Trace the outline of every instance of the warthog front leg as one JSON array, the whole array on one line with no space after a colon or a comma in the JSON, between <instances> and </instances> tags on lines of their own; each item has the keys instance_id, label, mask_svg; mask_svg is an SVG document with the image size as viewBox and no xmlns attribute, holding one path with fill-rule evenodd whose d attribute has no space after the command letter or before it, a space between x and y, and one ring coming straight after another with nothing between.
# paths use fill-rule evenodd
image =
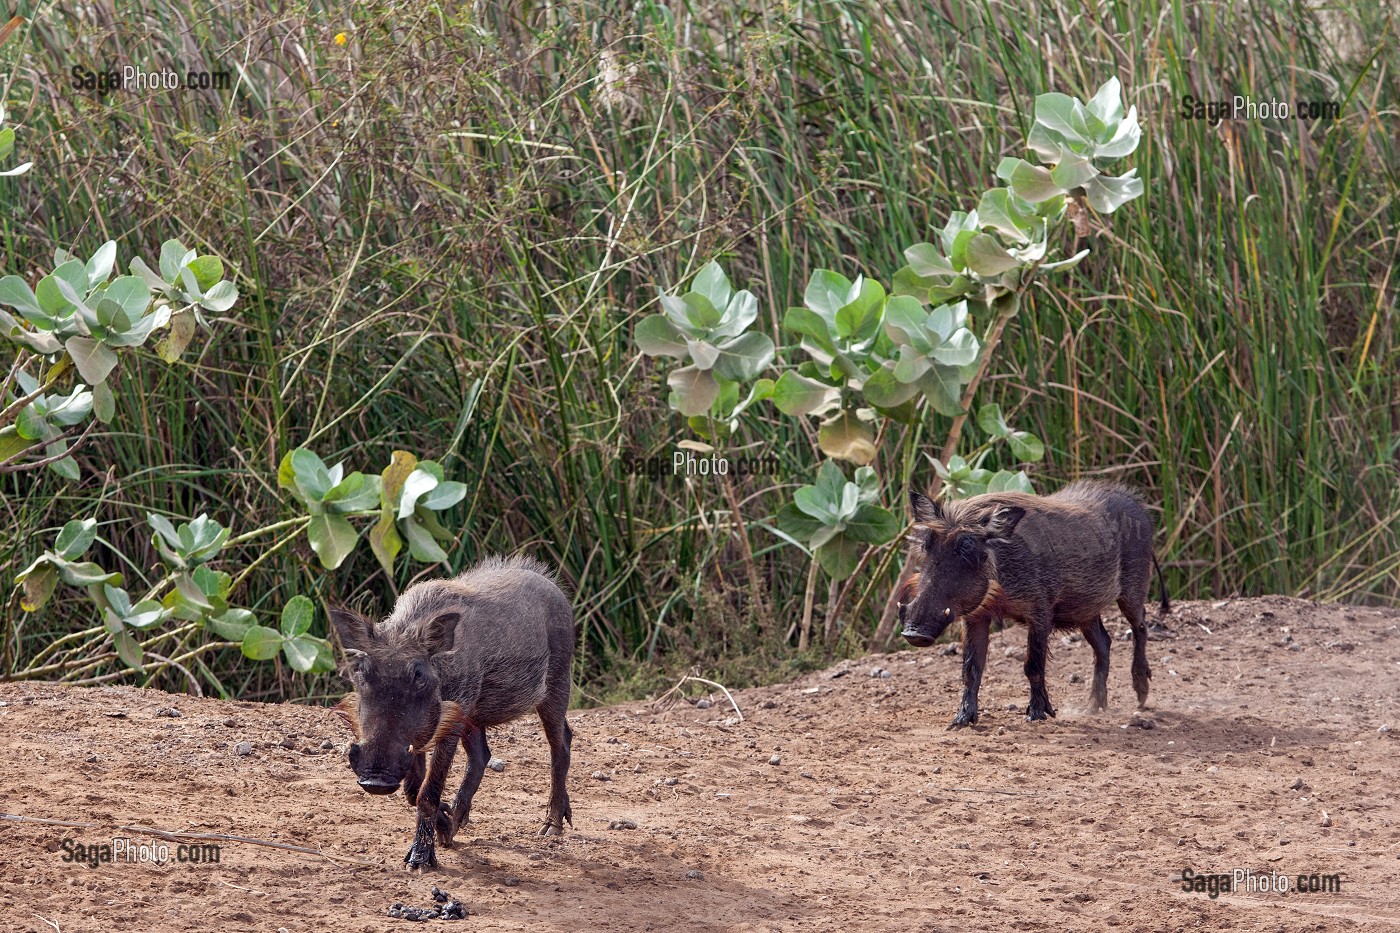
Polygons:
<instances>
[{"instance_id":1,"label":"warthog front leg","mask_svg":"<svg viewBox=\"0 0 1400 933\"><path fill-rule=\"evenodd\" d=\"M403 790L406 801L411 807L416 806L417 796L426 772L426 754L414 754L413 762L403 780Z\"/></svg>"},{"instance_id":2,"label":"warthog front leg","mask_svg":"<svg viewBox=\"0 0 1400 933\"><path fill-rule=\"evenodd\" d=\"M417 823L414 841L404 860L410 870L423 870L439 868L435 853L435 833L440 816L442 791L455 754L456 746L471 726L456 703L445 703L439 725L432 739L424 748L432 750L432 759L427 774L417 795Z\"/></svg>"},{"instance_id":3,"label":"warthog front leg","mask_svg":"<svg viewBox=\"0 0 1400 933\"><path fill-rule=\"evenodd\" d=\"M948 728L954 730L976 723L978 718L978 697L982 675L986 661L991 619L964 620L962 645L964 656L963 670L964 680L964 691L960 709Z\"/></svg>"},{"instance_id":4,"label":"warthog front leg","mask_svg":"<svg viewBox=\"0 0 1400 933\"><path fill-rule=\"evenodd\" d=\"M457 793L452 809L443 808L438 823L438 834L444 845L451 846L456 831L468 822L472 802L490 758L490 751L484 729L475 727L461 739L468 756L468 763L466 773Z\"/></svg>"}]
</instances>

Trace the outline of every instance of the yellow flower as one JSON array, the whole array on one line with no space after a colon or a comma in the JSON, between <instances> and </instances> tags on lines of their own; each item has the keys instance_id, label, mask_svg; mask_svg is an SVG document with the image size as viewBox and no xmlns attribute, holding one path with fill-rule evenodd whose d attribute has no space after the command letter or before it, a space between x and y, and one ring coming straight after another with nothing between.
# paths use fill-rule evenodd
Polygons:
<instances>
[{"instance_id":1,"label":"yellow flower","mask_svg":"<svg viewBox=\"0 0 1400 933\"><path fill-rule=\"evenodd\" d=\"M344 46L347 41L347 35L343 32L337 34L334 38L335 45Z\"/></svg>"}]
</instances>

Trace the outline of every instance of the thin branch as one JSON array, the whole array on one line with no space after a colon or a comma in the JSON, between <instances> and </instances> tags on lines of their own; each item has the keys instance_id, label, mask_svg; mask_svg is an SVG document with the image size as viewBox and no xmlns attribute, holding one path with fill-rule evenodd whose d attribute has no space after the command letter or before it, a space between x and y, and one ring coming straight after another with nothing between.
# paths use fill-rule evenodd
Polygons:
<instances>
[{"instance_id":1,"label":"thin branch","mask_svg":"<svg viewBox=\"0 0 1400 933\"><path fill-rule=\"evenodd\" d=\"M46 446L71 435L76 428L72 427L53 438L40 442L13 455L0 463L0 475L37 469L71 456L82 447L99 422L95 418L73 444L61 453L38 460L19 463L13 462L26 453L40 446Z\"/></svg>"}]
</instances>

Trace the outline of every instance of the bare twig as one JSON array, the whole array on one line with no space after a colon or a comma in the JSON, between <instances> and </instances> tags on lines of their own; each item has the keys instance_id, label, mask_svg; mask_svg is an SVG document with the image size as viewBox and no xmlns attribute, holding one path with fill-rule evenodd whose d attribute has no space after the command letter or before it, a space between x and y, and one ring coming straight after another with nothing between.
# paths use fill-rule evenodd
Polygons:
<instances>
[{"instance_id":1,"label":"bare twig","mask_svg":"<svg viewBox=\"0 0 1400 933\"><path fill-rule=\"evenodd\" d=\"M69 436L76 428L70 428L54 438L44 441L18 452L0 463L0 475L36 469L71 456L85 443L99 422L94 419L72 445L61 453L38 460L19 463L13 462L35 447L53 443L57 440Z\"/></svg>"},{"instance_id":2,"label":"bare twig","mask_svg":"<svg viewBox=\"0 0 1400 933\"><path fill-rule=\"evenodd\" d=\"M655 705L660 705L679 690L684 684L690 681L700 682L713 687L723 692L733 708L740 722L744 722L744 717L741 711L729 690L721 684L695 675L690 674L683 677L669 690L655 701Z\"/></svg>"},{"instance_id":3,"label":"bare twig","mask_svg":"<svg viewBox=\"0 0 1400 933\"><path fill-rule=\"evenodd\" d=\"M1039 796L1038 792L1028 791L1018 791L989 788L980 788L954 787L949 789L957 792L990 793L1017 796Z\"/></svg>"}]
</instances>

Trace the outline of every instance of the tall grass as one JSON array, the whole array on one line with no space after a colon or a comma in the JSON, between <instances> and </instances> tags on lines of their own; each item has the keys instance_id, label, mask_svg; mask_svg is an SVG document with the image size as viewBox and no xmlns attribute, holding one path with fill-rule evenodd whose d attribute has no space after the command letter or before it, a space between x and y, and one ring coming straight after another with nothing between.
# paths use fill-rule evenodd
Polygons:
<instances>
[{"instance_id":1,"label":"tall grass","mask_svg":"<svg viewBox=\"0 0 1400 933\"><path fill-rule=\"evenodd\" d=\"M156 0L141 6L20 4L30 31L0 50L31 176L3 183L3 269L33 277L57 246L87 250L113 236L127 259L174 235L225 258L246 298L174 367L146 357L123 365L115 428L86 450L81 484L46 476L4 476L0 575L8 584L68 517L95 514L138 576L156 563L140 519L147 508L211 513L240 529L292 513L274 483L277 459L299 444L377 471L396 447L435 458L472 489L458 513L453 570L491 552L527 549L558 564L576 593L583 634L579 681L593 691L665 656L714 668L744 656L769 666L792 658L781 636L801 610L806 558L767 530L772 514L818 463L812 429L765 409L737 442L782 459L782 480L746 479L737 490L778 619L751 619L726 499L714 482L624 477L623 454L669 455L686 428L666 407L662 369L638 357L629 332L656 294L716 256L764 302L769 333L817 266L889 278L903 250L990 184L999 157L1020 151L1034 95L1053 88L1083 94L1117 73L1146 125L1136 162L1149 193L1089 235L1090 259L1036 291L1010 328L980 401L997 401L1050 447L1035 479L1042 490L1077 476L1107 475L1139 486L1160 515L1159 543L1173 592L1187 597L1271 592L1400 605L1400 336L1395 305L1400 140L1393 14L1372 3L1110 4L1063 8L1047 3L602 4L592 0L543 4L221 4L199 12ZM386 580L366 550L330 575L301 547L267 562L234 600L269 613L298 591L383 609L422 564ZM68 87L69 68L127 64L234 72L235 91L89 94ZM1200 123L1180 116L1180 97L1227 98L1342 100L1337 121ZM76 598L28 619L7 603L5 665L13 671L58 633L92 624ZM231 695L316 695L329 685L226 654L204 670ZM878 463L894 506L900 478L928 479L927 463ZM846 649L873 632L878 606L863 604ZM931 415L922 433L935 446L949 425Z\"/></svg>"}]
</instances>

